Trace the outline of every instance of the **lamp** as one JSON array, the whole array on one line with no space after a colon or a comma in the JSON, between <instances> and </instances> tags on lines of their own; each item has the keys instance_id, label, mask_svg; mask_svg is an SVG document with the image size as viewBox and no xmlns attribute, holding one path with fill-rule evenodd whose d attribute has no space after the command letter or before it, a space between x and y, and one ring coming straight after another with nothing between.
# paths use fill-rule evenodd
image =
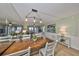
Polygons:
<instances>
[{"instance_id":1,"label":"lamp","mask_svg":"<svg viewBox=\"0 0 79 59\"><path fill-rule=\"evenodd\" d=\"M34 18L33 22L35 23L36 22L35 17Z\"/></svg>"},{"instance_id":2,"label":"lamp","mask_svg":"<svg viewBox=\"0 0 79 59\"><path fill-rule=\"evenodd\" d=\"M26 17L25 21L27 22L28 20Z\"/></svg>"},{"instance_id":3,"label":"lamp","mask_svg":"<svg viewBox=\"0 0 79 59\"><path fill-rule=\"evenodd\" d=\"M40 17L38 13L38 10L34 9L31 10L31 12L28 13L28 14L26 15L25 21L27 22L28 21L28 18L32 18L34 19L33 22L36 23L36 20L38 20L40 24L42 23L42 19ZM32 13L35 13L38 17L35 16L34 15L30 17L30 16ZM39 18L38 18L39 17Z\"/></svg>"},{"instance_id":4,"label":"lamp","mask_svg":"<svg viewBox=\"0 0 79 59\"><path fill-rule=\"evenodd\" d=\"M67 26L61 26L59 30L60 34L61 35L65 35L63 36L67 35Z\"/></svg>"},{"instance_id":5,"label":"lamp","mask_svg":"<svg viewBox=\"0 0 79 59\"><path fill-rule=\"evenodd\" d=\"M40 20L40 23L42 23L42 20Z\"/></svg>"},{"instance_id":6,"label":"lamp","mask_svg":"<svg viewBox=\"0 0 79 59\"><path fill-rule=\"evenodd\" d=\"M64 37L67 35L67 26L61 26L59 30L59 33L61 37L61 41L60 39L61 42L65 41Z\"/></svg>"},{"instance_id":7,"label":"lamp","mask_svg":"<svg viewBox=\"0 0 79 59\"><path fill-rule=\"evenodd\" d=\"M12 26L12 23L10 21L9 26Z\"/></svg>"}]
</instances>

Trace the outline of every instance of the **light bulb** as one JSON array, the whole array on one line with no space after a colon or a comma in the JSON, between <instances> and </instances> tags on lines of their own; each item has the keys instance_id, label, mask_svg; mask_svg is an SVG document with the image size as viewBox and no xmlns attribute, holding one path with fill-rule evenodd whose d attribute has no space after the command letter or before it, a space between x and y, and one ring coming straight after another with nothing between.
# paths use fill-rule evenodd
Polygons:
<instances>
[{"instance_id":1,"label":"light bulb","mask_svg":"<svg viewBox=\"0 0 79 59\"><path fill-rule=\"evenodd\" d=\"M40 22L41 23L42 23L41 19Z\"/></svg>"},{"instance_id":2,"label":"light bulb","mask_svg":"<svg viewBox=\"0 0 79 59\"><path fill-rule=\"evenodd\" d=\"M27 22L28 20L26 17L25 21Z\"/></svg>"},{"instance_id":3,"label":"light bulb","mask_svg":"<svg viewBox=\"0 0 79 59\"><path fill-rule=\"evenodd\" d=\"M35 23L36 22L35 18L33 22Z\"/></svg>"}]
</instances>

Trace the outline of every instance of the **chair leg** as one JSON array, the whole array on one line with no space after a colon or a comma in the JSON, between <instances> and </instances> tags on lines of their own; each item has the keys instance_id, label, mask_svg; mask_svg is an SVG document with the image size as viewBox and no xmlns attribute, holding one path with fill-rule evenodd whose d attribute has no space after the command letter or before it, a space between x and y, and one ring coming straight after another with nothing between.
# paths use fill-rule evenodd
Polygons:
<instances>
[{"instance_id":1,"label":"chair leg","mask_svg":"<svg viewBox=\"0 0 79 59\"><path fill-rule=\"evenodd\" d=\"M54 50L53 49L52 56L55 56Z\"/></svg>"},{"instance_id":2,"label":"chair leg","mask_svg":"<svg viewBox=\"0 0 79 59\"><path fill-rule=\"evenodd\" d=\"M39 56L41 56L40 50L39 52Z\"/></svg>"}]
</instances>

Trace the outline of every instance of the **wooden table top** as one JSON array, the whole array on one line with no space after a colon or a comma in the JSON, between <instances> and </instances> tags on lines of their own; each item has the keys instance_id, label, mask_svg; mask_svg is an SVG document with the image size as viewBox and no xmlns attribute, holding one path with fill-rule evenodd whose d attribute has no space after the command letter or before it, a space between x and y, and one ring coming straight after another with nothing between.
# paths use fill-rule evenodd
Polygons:
<instances>
[{"instance_id":1,"label":"wooden table top","mask_svg":"<svg viewBox=\"0 0 79 59\"><path fill-rule=\"evenodd\" d=\"M11 45L12 44L14 43L12 42L3 42L1 43L0 41L0 55L6 51Z\"/></svg>"},{"instance_id":2,"label":"wooden table top","mask_svg":"<svg viewBox=\"0 0 79 59\"><path fill-rule=\"evenodd\" d=\"M45 43L49 41L47 39L39 38L38 40L34 42L34 41L27 39L29 40L17 41L6 50L2 55L5 55L13 53L21 50L26 49L30 46L31 47L31 51L35 51L40 49L40 48L44 47Z\"/></svg>"}]
</instances>

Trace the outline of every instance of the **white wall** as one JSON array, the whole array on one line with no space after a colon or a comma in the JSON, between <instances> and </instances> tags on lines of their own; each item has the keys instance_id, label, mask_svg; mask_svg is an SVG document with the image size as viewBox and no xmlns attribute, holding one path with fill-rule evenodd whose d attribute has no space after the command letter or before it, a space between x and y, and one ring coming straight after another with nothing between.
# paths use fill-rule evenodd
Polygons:
<instances>
[{"instance_id":1,"label":"white wall","mask_svg":"<svg viewBox=\"0 0 79 59\"><path fill-rule=\"evenodd\" d=\"M79 50L79 16L77 15L78 16L74 16L61 19L57 21L56 22L56 32L59 33L59 28L62 26L67 26L67 32L69 36L70 34L71 38L71 47L76 49Z\"/></svg>"},{"instance_id":2,"label":"white wall","mask_svg":"<svg viewBox=\"0 0 79 59\"><path fill-rule=\"evenodd\" d=\"M78 20L71 18L73 17L69 18L66 18L56 21L56 32L59 33L59 31L60 27L65 26L67 27L66 31L67 29L67 34L75 36L79 35L78 34L76 25L76 21Z\"/></svg>"},{"instance_id":3,"label":"white wall","mask_svg":"<svg viewBox=\"0 0 79 59\"><path fill-rule=\"evenodd\" d=\"M79 50L79 38L77 37L71 37L71 47L75 49Z\"/></svg>"}]
</instances>

